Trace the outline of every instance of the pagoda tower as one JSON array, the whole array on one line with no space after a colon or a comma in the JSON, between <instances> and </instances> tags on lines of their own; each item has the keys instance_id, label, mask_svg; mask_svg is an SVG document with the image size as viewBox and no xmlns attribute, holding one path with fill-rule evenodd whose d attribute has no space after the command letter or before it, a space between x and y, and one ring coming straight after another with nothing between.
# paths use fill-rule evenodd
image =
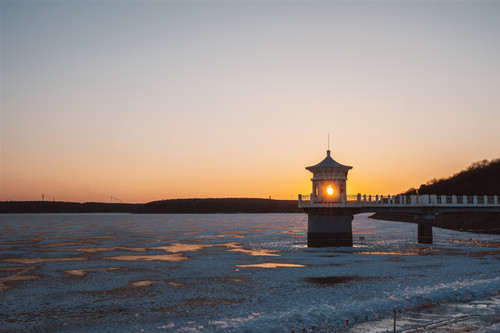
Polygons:
<instances>
[{"instance_id":1,"label":"pagoda tower","mask_svg":"<svg viewBox=\"0 0 500 333\"><path fill-rule=\"evenodd\" d=\"M353 167L349 166L343 165L335 161L331 156L330 150L327 150L327 156L319 163L313 166L306 167L306 169L313 173L311 199L316 203L345 203L347 200L346 189L347 173Z\"/></svg>"},{"instance_id":2,"label":"pagoda tower","mask_svg":"<svg viewBox=\"0 0 500 333\"><path fill-rule=\"evenodd\" d=\"M313 173L312 182L312 192L310 196L310 203L302 208L308 215L308 247L353 246L352 231L352 224L353 214L345 206L347 199L347 188L346 184L348 172L352 167L341 164L335 161L331 156L330 150L327 150L327 155L320 163L305 168Z\"/></svg>"}]
</instances>

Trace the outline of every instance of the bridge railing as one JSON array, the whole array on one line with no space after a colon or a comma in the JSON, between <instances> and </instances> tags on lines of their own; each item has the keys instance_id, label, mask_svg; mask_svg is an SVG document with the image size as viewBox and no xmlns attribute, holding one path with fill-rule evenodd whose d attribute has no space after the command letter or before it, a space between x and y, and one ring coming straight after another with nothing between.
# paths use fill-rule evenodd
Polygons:
<instances>
[{"instance_id":1,"label":"bridge railing","mask_svg":"<svg viewBox=\"0 0 500 333\"><path fill-rule=\"evenodd\" d=\"M431 205L454 206L473 205L477 206L492 205L496 206L500 204L500 197L496 195L493 196L483 195L412 195L408 196L404 195L364 195L358 194L355 201L358 204L381 205ZM354 202L352 199L348 202Z\"/></svg>"},{"instance_id":2,"label":"bridge railing","mask_svg":"<svg viewBox=\"0 0 500 333\"><path fill-rule=\"evenodd\" d=\"M394 206L398 206L402 205L407 206L420 206L424 205L435 206L500 206L500 196L472 195L419 195L372 195L358 194L356 195L347 195L347 199L346 202L338 203L333 204L346 205L363 205L376 206L381 205L385 206L389 205ZM311 195L299 195L299 205L321 205L326 203L320 202L315 202Z\"/></svg>"},{"instance_id":3,"label":"bridge railing","mask_svg":"<svg viewBox=\"0 0 500 333\"><path fill-rule=\"evenodd\" d=\"M299 193L298 198L299 203L310 203L311 201L311 195L307 194L300 194Z\"/></svg>"}]
</instances>

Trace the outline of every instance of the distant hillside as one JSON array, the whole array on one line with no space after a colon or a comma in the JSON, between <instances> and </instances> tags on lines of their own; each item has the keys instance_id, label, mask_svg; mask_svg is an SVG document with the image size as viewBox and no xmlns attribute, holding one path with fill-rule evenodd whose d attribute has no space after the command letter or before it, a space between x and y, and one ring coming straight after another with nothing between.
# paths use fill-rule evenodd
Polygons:
<instances>
[{"instance_id":1,"label":"distant hillside","mask_svg":"<svg viewBox=\"0 0 500 333\"><path fill-rule=\"evenodd\" d=\"M298 208L297 200L278 200L266 199L244 198L210 198L208 199L176 199L150 202L137 207L134 213L190 213L194 214L205 213L303 213L303 210Z\"/></svg>"},{"instance_id":2,"label":"distant hillside","mask_svg":"<svg viewBox=\"0 0 500 333\"><path fill-rule=\"evenodd\" d=\"M0 202L0 214L19 213L138 213L147 214L166 213L189 214L212 213L303 213L303 210L298 208L297 200L279 200L263 199L241 198L223 198L221 199L176 199L150 202L145 204L98 203L94 202L83 203L69 202L35 201L8 201Z\"/></svg>"},{"instance_id":3,"label":"distant hillside","mask_svg":"<svg viewBox=\"0 0 500 333\"><path fill-rule=\"evenodd\" d=\"M110 203L101 203L93 202L81 203L71 202L49 201L5 201L0 203L0 213L131 213L138 204Z\"/></svg>"},{"instance_id":4,"label":"distant hillside","mask_svg":"<svg viewBox=\"0 0 500 333\"><path fill-rule=\"evenodd\" d=\"M447 178L437 179L433 179L418 188L418 194L456 195L500 195L500 159L495 159L490 161L484 160L474 163L464 170ZM412 195L410 194L416 194L416 188L412 188L402 194Z\"/></svg>"}]
</instances>

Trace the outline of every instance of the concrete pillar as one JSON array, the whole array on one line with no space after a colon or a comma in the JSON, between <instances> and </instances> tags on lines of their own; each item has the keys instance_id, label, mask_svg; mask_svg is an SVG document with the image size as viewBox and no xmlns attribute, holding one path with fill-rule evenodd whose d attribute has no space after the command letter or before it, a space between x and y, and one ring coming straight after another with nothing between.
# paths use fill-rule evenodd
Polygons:
<instances>
[{"instance_id":1,"label":"concrete pillar","mask_svg":"<svg viewBox=\"0 0 500 333\"><path fill-rule=\"evenodd\" d=\"M308 232L307 236L308 242L308 247L353 247L352 228L352 224L353 214L339 214L310 210L308 213Z\"/></svg>"},{"instance_id":2,"label":"concrete pillar","mask_svg":"<svg viewBox=\"0 0 500 333\"><path fill-rule=\"evenodd\" d=\"M418 221L418 243L421 244L433 244L433 240L432 223L427 221L423 222Z\"/></svg>"},{"instance_id":3,"label":"concrete pillar","mask_svg":"<svg viewBox=\"0 0 500 333\"><path fill-rule=\"evenodd\" d=\"M433 244L433 232L432 228L433 222L435 218L435 215L422 215L417 218L418 227L418 243L421 244Z\"/></svg>"}]
</instances>

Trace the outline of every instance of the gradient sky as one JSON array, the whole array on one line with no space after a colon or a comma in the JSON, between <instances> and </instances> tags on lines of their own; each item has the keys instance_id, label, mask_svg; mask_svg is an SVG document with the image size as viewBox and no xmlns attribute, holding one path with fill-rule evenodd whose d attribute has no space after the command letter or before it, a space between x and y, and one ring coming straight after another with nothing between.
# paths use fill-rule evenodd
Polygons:
<instances>
[{"instance_id":1,"label":"gradient sky","mask_svg":"<svg viewBox=\"0 0 500 333\"><path fill-rule=\"evenodd\" d=\"M130 203L172 198L203 197L267 197L289 199L311 191L310 174L304 167L320 162L326 156L328 132L333 158L354 168L349 172L348 193L396 194L435 178L450 176L478 160L500 158L500 1L74 1L15 1L0 1L1 57L1 177L0 200L40 200L43 193L46 200L87 201L110 201L110 195Z\"/></svg>"}]
</instances>

